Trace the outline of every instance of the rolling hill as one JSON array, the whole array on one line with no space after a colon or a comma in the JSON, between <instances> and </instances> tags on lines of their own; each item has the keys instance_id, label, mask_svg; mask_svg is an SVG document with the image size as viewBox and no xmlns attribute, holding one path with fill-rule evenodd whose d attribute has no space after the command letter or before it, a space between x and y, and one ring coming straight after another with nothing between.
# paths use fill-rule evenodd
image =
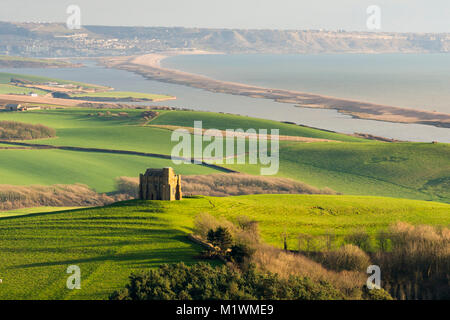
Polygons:
<instances>
[{"instance_id":1,"label":"rolling hill","mask_svg":"<svg viewBox=\"0 0 450 320\"><path fill-rule=\"evenodd\" d=\"M40 123L56 129L58 138L33 140L27 143L86 148L98 148L169 155L176 142L171 142L171 130L154 126L175 126L192 127L194 120L202 120L204 128L229 129L280 129L280 135L326 139L336 141L307 143L295 141L280 141L280 169L277 175L294 179L319 188L328 187L343 194L372 195L450 202L449 180L450 174L450 148L449 144L411 143L388 143L362 139L351 136L279 122L218 113L185 111L159 111L160 115L149 122L142 117L144 110L105 110L76 108L59 110L43 110L21 113L6 112L0 113L0 120L17 121L36 124ZM169 160L144 158L130 155L111 156L94 152L81 152L57 150L0 150L4 183L15 184L85 183L101 191L112 191L114 178L121 175L135 176L147 167L172 166L182 174L205 174L218 171L194 166L188 170L183 167L178 168ZM236 171L252 174L259 174L261 165L219 165ZM122 112L126 116L112 116ZM53 160L44 154L55 156Z\"/></svg>"},{"instance_id":2,"label":"rolling hill","mask_svg":"<svg viewBox=\"0 0 450 320\"><path fill-rule=\"evenodd\" d=\"M20 216L0 218L0 277L3 281L0 293L0 299L105 299L115 290L125 285L131 272L154 268L162 264L183 261L188 264L198 261L194 257L199 254L200 248L185 237L192 229L195 215L204 212L232 220L240 215L245 215L260 222L260 228L264 240L279 247L282 245L280 234L287 231L289 235L289 246L295 250L297 233L323 234L333 227L339 237L360 227L372 232L385 227L392 222L404 221L416 224L448 225L450 208L448 204L388 198L373 197L297 195L258 195L220 198L198 197L175 202L155 201L128 201L105 207L46 213L32 213ZM78 265L81 269L81 290L66 290L67 267L71 265Z\"/></svg>"}]
</instances>

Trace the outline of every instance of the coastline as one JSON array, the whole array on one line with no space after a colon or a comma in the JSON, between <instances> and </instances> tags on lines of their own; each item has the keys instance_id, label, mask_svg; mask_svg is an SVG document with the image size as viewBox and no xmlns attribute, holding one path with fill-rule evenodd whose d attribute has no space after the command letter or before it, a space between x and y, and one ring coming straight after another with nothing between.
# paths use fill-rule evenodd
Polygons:
<instances>
[{"instance_id":1,"label":"coastline","mask_svg":"<svg viewBox=\"0 0 450 320\"><path fill-rule=\"evenodd\" d=\"M21 57L7 56L0 55L0 68L39 68L43 69L66 68L79 68L84 66L80 63L73 63L63 59L50 58L46 59L31 59L27 60Z\"/></svg>"},{"instance_id":2,"label":"coastline","mask_svg":"<svg viewBox=\"0 0 450 320\"><path fill-rule=\"evenodd\" d=\"M151 99L123 98L101 98L97 99L88 97L80 97L79 99L71 98L54 98L50 96L42 96L34 97L26 95L8 94L0 94L0 103L4 104L13 103L46 104L58 106L72 107L76 107L85 104L92 104L96 105L109 104L112 106L116 106L122 103L133 102L162 102L170 100L176 100L176 97L156 99L149 100Z\"/></svg>"},{"instance_id":3,"label":"coastline","mask_svg":"<svg viewBox=\"0 0 450 320\"><path fill-rule=\"evenodd\" d=\"M124 70L139 74L149 79L175 84L185 85L213 92L268 99L283 103L293 104L298 107L328 109L332 109L355 118L398 123L422 124L445 128L450 128L450 114L391 106L333 97L290 90L268 88L227 81L216 80L205 76L162 67L160 61L171 56L183 54L218 54L218 52L209 52L198 50L176 51L126 57L116 57L100 59L100 63L106 67Z\"/></svg>"}]
</instances>

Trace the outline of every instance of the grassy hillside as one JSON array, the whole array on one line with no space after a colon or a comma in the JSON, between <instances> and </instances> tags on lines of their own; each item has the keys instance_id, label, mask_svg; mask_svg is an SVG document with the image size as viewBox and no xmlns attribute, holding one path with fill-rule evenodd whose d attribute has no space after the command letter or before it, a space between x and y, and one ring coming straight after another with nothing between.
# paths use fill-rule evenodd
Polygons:
<instances>
[{"instance_id":1,"label":"grassy hillside","mask_svg":"<svg viewBox=\"0 0 450 320\"><path fill-rule=\"evenodd\" d=\"M241 215L246 215L259 221L264 241L282 247L281 234L286 231L289 235L289 243L292 249L297 249L297 236L299 232L318 235L331 231L335 232L339 237L361 228L371 232L381 229L394 222L403 221L415 224L446 225L450 224L450 205L432 202L381 197L320 195L253 195L224 198L208 198L210 209L206 206L204 211L216 216L222 216L230 220Z\"/></svg>"},{"instance_id":2,"label":"grassy hillside","mask_svg":"<svg viewBox=\"0 0 450 320\"><path fill-rule=\"evenodd\" d=\"M279 176L296 179L320 188L327 187L345 194L391 196L427 200L450 202L450 144L408 143L368 143L339 143L281 144L280 155L280 167ZM258 174L259 170L256 166L242 165L226 165L232 169L253 174Z\"/></svg>"},{"instance_id":3,"label":"grassy hillside","mask_svg":"<svg viewBox=\"0 0 450 320\"><path fill-rule=\"evenodd\" d=\"M1 184L24 185L38 184L42 185L82 183L88 185L99 192L110 192L115 190L115 178L121 176L131 176L136 177L148 168L160 168L173 165L170 160L148 157L100 153L79 152L55 150L0 150L0 170ZM177 173L186 174L201 174L218 173L214 169L193 165L183 165L177 168Z\"/></svg>"},{"instance_id":4,"label":"grassy hillside","mask_svg":"<svg viewBox=\"0 0 450 320\"><path fill-rule=\"evenodd\" d=\"M26 80L32 83L36 83L55 82L62 84L72 84L88 89L107 89L106 87L97 85L83 83L79 82L63 80L55 79L46 77L27 75L0 72L0 83L5 84L10 84L11 78L20 79Z\"/></svg>"},{"instance_id":5,"label":"grassy hillside","mask_svg":"<svg viewBox=\"0 0 450 320\"><path fill-rule=\"evenodd\" d=\"M150 124L169 124L183 126L193 126L193 120L202 120L204 128L230 129L241 128L279 128L281 135L301 136L336 140L342 142L336 143L310 143L280 142L280 165L279 176L292 178L320 188L328 187L344 194L390 196L417 199L450 202L450 144L408 143L385 143L370 141L314 129L271 121L231 115L226 115L203 112L167 112L154 119ZM252 174L259 174L260 167L253 165L225 165L235 170Z\"/></svg>"},{"instance_id":6,"label":"grassy hillside","mask_svg":"<svg viewBox=\"0 0 450 320\"><path fill-rule=\"evenodd\" d=\"M200 252L199 247L187 241L184 236L187 231L185 227L190 219L182 212L165 217L159 211L156 203L151 206L124 206L30 215L26 216L0 219L0 277L3 281L0 299L106 299L111 292L124 286L131 271L157 267L159 264L183 261L187 263L194 262L194 256ZM74 264L81 268L82 280L82 289L71 291L66 289L67 267Z\"/></svg>"},{"instance_id":7,"label":"grassy hillside","mask_svg":"<svg viewBox=\"0 0 450 320\"><path fill-rule=\"evenodd\" d=\"M8 112L0 113L0 119L5 120L10 120L33 123L40 123L45 124L56 129L79 128L91 128L109 126L134 125L138 123L142 110L126 109L128 110L108 110L73 108L66 108L68 109L35 110L31 112L24 112L20 113L14 112ZM129 117L117 117L119 118L109 117L89 116L90 114L94 115L98 113L104 113L110 111L117 113L122 111L127 113Z\"/></svg>"},{"instance_id":8,"label":"grassy hillside","mask_svg":"<svg viewBox=\"0 0 450 320\"><path fill-rule=\"evenodd\" d=\"M142 120L140 116L143 111L135 110L119 110L73 109L68 109L64 110L43 110L24 113L0 113L0 120L11 120L30 123L39 123L44 124L57 130L57 139L34 140L35 143L44 144L65 146L88 147L145 152L148 153L160 153L170 155L172 147L170 140L171 132L167 130L141 126ZM127 113L128 117L96 116L99 112L104 114L109 111L116 114L121 111Z\"/></svg>"},{"instance_id":9,"label":"grassy hillside","mask_svg":"<svg viewBox=\"0 0 450 320\"><path fill-rule=\"evenodd\" d=\"M27 94L31 92L36 93L40 95L44 95L48 93L47 91L36 88L27 88L10 84L12 79L24 80L30 84L41 85L50 82L54 82L60 84L69 84L76 85L78 88L72 93L68 92L69 96L83 100L89 100L102 101L102 97L106 101L127 101L138 100L147 101L158 101L170 99L174 99L171 96L158 94L133 92L112 91L107 87L71 81L62 80L36 76L5 73L0 72L0 94ZM18 60L17 62L23 61L32 63L34 60L28 60ZM13 61L3 59L0 55L0 64L4 61ZM80 92L80 88L90 90L87 92ZM89 92L93 89L97 90L97 92ZM42 63L38 60L33 63ZM53 90L50 87L49 92Z\"/></svg>"},{"instance_id":10,"label":"grassy hillside","mask_svg":"<svg viewBox=\"0 0 450 320\"><path fill-rule=\"evenodd\" d=\"M257 129L267 129L270 135L270 129L280 129L280 135L296 136L327 139L341 141L349 141L356 142L367 141L362 139L341 134L334 133L316 129L274 121L241 116L208 112L182 111L175 112L166 112L150 122L153 125L171 125L193 127L195 121L202 121L203 128L208 129L217 129L221 130L232 129L236 129L240 128L246 130L250 128Z\"/></svg>"},{"instance_id":11,"label":"grassy hillside","mask_svg":"<svg viewBox=\"0 0 450 320\"><path fill-rule=\"evenodd\" d=\"M28 88L15 86L7 84L0 84L0 94L25 94L34 93L40 95L44 95L48 93L46 91L33 88Z\"/></svg>"},{"instance_id":12,"label":"grassy hillside","mask_svg":"<svg viewBox=\"0 0 450 320\"><path fill-rule=\"evenodd\" d=\"M414 224L448 225L450 221L450 206L446 204L375 197L285 195L260 195L223 198L201 197L175 202L153 201L130 201L106 207L53 213L32 214L16 217L0 218L0 276L3 280L0 299L104 299L114 290L124 286L130 273L149 268L154 268L161 264L182 261L189 263L195 262L194 256L199 253L200 248L187 240L185 236L193 225L194 216L202 212L207 212L215 216L231 219L242 214L259 221L263 238L270 243L281 246L280 234L286 231L289 235L289 247L296 249L296 237L298 233L321 234L333 228L340 236L360 227L373 231L396 221L407 221ZM81 290L67 290L65 284L67 279L66 268L74 264L80 266L82 278Z\"/></svg>"},{"instance_id":13,"label":"grassy hillside","mask_svg":"<svg viewBox=\"0 0 450 320\"><path fill-rule=\"evenodd\" d=\"M170 137L171 133L167 130L140 126L141 120L140 115L143 111L129 110L126 111L129 116L123 117L97 116L98 110L87 110L81 109L72 110L48 110L36 111L25 113L6 113L0 114L0 119L14 119L18 121L30 123L43 123L57 130L57 139L43 139L31 141L31 143L66 146L112 149L119 150L136 151L150 153L158 153L170 155L171 150ZM118 113L119 111L110 110L114 113ZM108 112L104 110L99 110L103 113ZM93 113L96 116L88 116Z\"/></svg>"}]
</instances>

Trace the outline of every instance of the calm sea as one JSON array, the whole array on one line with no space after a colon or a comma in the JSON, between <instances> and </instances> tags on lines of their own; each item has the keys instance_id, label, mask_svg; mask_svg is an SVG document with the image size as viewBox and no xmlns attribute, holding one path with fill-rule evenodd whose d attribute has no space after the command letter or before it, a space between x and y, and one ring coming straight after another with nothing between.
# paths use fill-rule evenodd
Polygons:
<instances>
[{"instance_id":1,"label":"calm sea","mask_svg":"<svg viewBox=\"0 0 450 320\"><path fill-rule=\"evenodd\" d=\"M450 54L371 54L362 55L358 54L284 55L185 55L172 57L163 61L163 66L206 75L216 79L239 82L272 88L288 89L333 96L402 107L406 107L450 113Z\"/></svg>"}]
</instances>

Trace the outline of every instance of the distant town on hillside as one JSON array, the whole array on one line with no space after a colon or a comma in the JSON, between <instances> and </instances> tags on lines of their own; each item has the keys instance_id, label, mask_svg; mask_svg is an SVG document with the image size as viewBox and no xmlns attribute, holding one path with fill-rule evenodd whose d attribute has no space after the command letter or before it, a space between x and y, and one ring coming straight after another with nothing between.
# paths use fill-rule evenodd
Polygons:
<instances>
[{"instance_id":1,"label":"distant town on hillside","mask_svg":"<svg viewBox=\"0 0 450 320\"><path fill-rule=\"evenodd\" d=\"M364 53L429 53L450 52L450 34L414 33L356 32L340 30L336 31L318 30L266 30L220 29L169 27L136 27L102 26L84 26L78 30L69 30L64 23L22 23L0 22L0 54L13 55L23 55L31 57L47 57L129 55L178 49L198 49L228 53Z\"/></svg>"}]
</instances>

